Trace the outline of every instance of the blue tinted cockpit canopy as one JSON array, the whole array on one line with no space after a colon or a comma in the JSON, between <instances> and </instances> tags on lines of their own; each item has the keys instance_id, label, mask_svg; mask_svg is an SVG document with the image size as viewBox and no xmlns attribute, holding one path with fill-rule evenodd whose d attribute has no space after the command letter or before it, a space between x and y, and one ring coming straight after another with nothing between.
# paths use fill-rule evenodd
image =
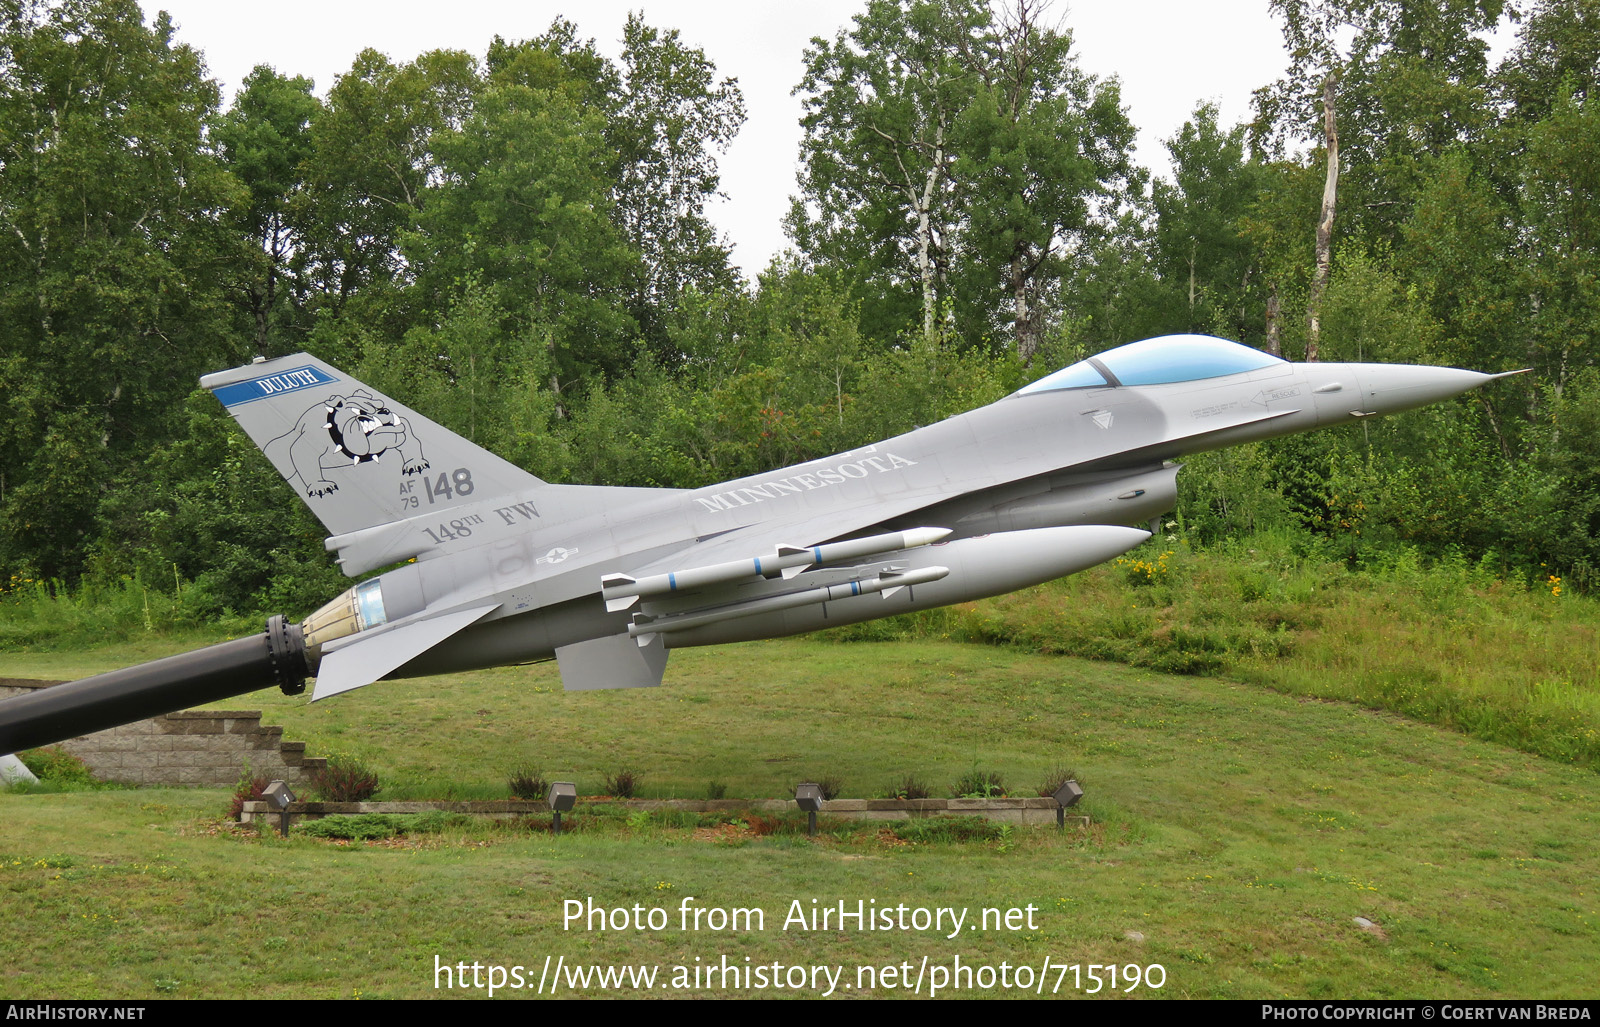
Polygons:
<instances>
[{"instance_id":1,"label":"blue tinted cockpit canopy","mask_svg":"<svg viewBox=\"0 0 1600 1027\"><path fill-rule=\"evenodd\" d=\"M1014 394L1021 395L1046 391L1094 387L1156 385L1193 381L1257 370L1284 362L1279 358L1235 342L1203 335L1171 335L1140 341L1119 347L1071 365L1025 387Z\"/></svg>"}]
</instances>

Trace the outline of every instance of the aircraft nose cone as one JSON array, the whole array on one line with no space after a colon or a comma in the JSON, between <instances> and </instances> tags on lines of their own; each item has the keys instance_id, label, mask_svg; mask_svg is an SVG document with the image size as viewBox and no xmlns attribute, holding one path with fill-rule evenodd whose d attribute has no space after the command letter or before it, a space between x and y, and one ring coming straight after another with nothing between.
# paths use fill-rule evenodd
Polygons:
<instances>
[{"instance_id":1,"label":"aircraft nose cone","mask_svg":"<svg viewBox=\"0 0 1600 1027\"><path fill-rule=\"evenodd\" d=\"M1364 364L1357 371L1360 384L1361 409L1351 411L1360 415L1386 414L1423 406L1459 395L1491 380L1494 376L1473 371L1454 368L1429 366Z\"/></svg>"}]
</instances>

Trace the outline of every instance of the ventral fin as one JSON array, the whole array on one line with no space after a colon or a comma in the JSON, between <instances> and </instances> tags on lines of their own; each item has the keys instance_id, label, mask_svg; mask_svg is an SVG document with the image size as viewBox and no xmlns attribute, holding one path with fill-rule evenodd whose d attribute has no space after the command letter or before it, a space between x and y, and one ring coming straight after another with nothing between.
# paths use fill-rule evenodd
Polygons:
<instances>
[{"instance_id":1,"label":"ventral fin","mask_svg":"<svg viewBox=\"0 0 1600 1027\"><path fill-rule=\"evenodd\" d=\"M555 652L565 690L591 690L656 687L661 684L668 657L668 649L658 640L638 643L625 632L556 648Z\"/></svg>"}]
</instances>

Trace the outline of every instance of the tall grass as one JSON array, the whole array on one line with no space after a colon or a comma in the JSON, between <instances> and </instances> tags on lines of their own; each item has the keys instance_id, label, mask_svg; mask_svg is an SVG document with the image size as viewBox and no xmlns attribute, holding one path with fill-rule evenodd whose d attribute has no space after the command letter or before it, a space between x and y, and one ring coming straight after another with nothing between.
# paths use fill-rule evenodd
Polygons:
<instances>
[{"instance_id":1,"label":"tall grass","mask_svg":"<svg viewBox=\"0 0 1600 1027\"><path fill-rule=\"evenodd\" d=\"M1557 579L1519 580L1490 565L1457 559L1425 561L1407 549L1375 553L1357 568L1332 559L1306 536L1260 535L1196 551L1176 536L1157 537L1125 558L1074 577L1003 597L836 630L834 639L946 638L1019 647L1030 651L1108 660L1170 673L1231 676L1293 694L1349 701L1453 728L1474 736L1600 770L1600 602L1564 590Z\"/></svg>"},{"instance_id":2,"label":"tall grass","mask_svg":"<svg viewBox=\"0 0 1600 1027\"><path fill-rule=\"evenodd\" d=\"M243 633L261 628L257 618L226 615L220 619L203 616L182 581L174 581L170 592L151 587L134 575L107 579L87 577L76 585L14 576L0 588L0 652L75 648L124 641L141 636L208 627Z\"/></svg>"}]
</instances>

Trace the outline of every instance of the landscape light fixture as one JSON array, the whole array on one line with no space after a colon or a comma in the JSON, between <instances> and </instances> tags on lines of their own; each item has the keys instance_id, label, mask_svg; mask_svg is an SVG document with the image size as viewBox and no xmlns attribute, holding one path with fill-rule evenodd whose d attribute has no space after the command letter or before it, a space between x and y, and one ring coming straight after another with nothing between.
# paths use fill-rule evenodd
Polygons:
<instances>
[{"instance_id":1,"label":"landscape light fixture","mask_svg":"<svg viewBox=\"0 0 1600 1027\"><path fill-rule=\"evenodd\" d=\"M1066 780L1051 794L1058 804L1057 813L1058 828L1064 828L1064 809L1074 805L1083 797L1083 790L1075 780Z\"/></svg>"},{"instance_id":2,"label":"landscape light fixture","mask_svg":"<svg viewBox=\"0 0 1600 1027\"><path fill-rule=\"evenodd\" d=\"M808 815L808 836L814 836L816 832L816 814L821 808L824 798L820 786L815 783L802 783L796 786L795 800L800 809L805 810Z\"/></svg>"},{"instance_id":3,"label":"landscape light fixture","mask_svg":"<svg viewBox=\"0 0 1600 1027\"><path fill-rule=\"evenodd\" d=\"M561 831L561 812L570 810L574 807L576 798L576 789L575 784L568 782L554 782L550 786L547 796L547 802L553 814L553 833L559 835Z\"/></svg>"},{"instance_id":4,"label":"landscape light fixture","mask_svg":"<svg viewBox=\"0 0 1600 1027\"><path fill-rule=\"evenodd\" d=\"M262 795L269 805L278 812L280 831L283 837L288 838L290 815L288 811L289 804L296 802L296 797L283 780L274 780L263 790Z\"/></svg>"}]
</instances>

